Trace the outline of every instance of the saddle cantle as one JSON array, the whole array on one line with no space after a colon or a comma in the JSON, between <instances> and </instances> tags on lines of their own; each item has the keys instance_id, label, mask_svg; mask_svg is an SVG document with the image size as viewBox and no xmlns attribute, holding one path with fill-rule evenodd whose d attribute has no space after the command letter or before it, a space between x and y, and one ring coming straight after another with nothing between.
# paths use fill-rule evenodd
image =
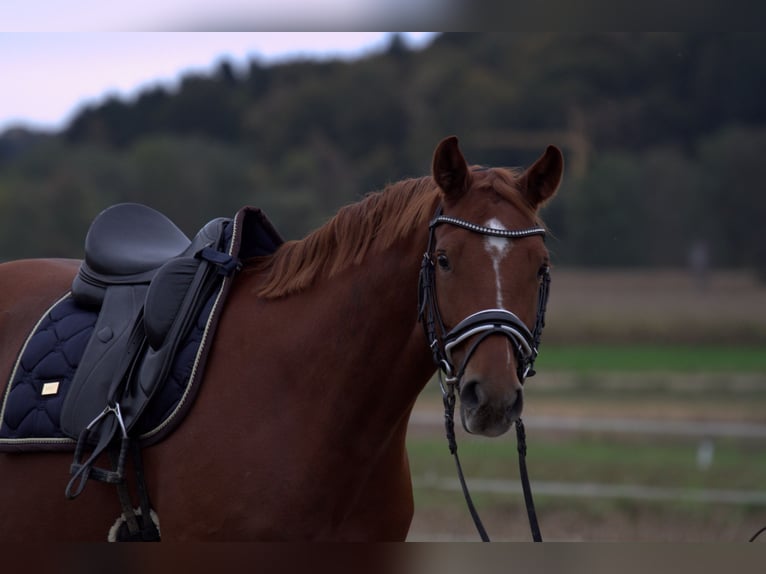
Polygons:
<instances>
[{"instance_id":1,"label":"saddle cantle","mask_svg":"<svg viewBox=\"0 0 766 574\"><path fill-rule=\"evenodd\" d=\"M201 378L209 346L226 297L241 259L272 254L283 240L260 209L243 207L233 219L217 218L207 224L190 240L163 214L140 204L120 204L103 211L93 222L86 238L86 254L69 293L43 315L20 352L0 410L0 450L11 451L75 448L74 474L81 473L80 486L67 494L78 495L88 477L114 482L122 481L120 468L110 472L92 468L96 455L120 437L145 445L157 442L171 432L191 406ZM26 413L39 412L42 403L50 406L45 418L55 431L41 433L39 421L27 424ZM46 382L34 379L38 370L49 380L59 380L62 388L54 400L39 391ZM56 357L66 349L66 361L46 361L46 353ZM94 452L87 461L80 460L86 449ZM61 332L67 345L49 335ZM84 323L76 329L67 327L76 321ZM172 392L171 386L181 386L181 393ZM36 342L35 349L27 348L30 341ZM28 426L33 434L23 434Z\"/></svg>"}]
</instances>

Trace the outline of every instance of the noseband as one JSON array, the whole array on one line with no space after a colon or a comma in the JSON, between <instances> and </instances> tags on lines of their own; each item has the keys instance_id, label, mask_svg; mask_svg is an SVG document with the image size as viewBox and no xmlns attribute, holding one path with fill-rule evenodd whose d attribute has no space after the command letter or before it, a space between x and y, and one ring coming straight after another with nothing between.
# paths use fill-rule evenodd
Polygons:
<instances>
[{"instance_id":1,"label":"noseband","mask_svg":"<svg viewBox=\"0 0 766 574\"><path fill-rule=\"evenodd\" d=\"M436 365L446 376L447 383L459 384L469 360L481 342L491 335L499 334L507 337L512 342L517 363L517 373L520 383L535 374L534 366L545 322L545 311L549 292L550 278L548 266L542 269L535 326L531 332L518 316L506 309L486 309L473 314L460 321L455 327L447 331L443 323L436 296L435 269L433 254L435 229L440 225L452 225L480 235L513 239L539 235L545 237L546 230L539 226L518 230L510 230L480 226L464 220L442 215L440 206L430 223L428 246L422 261L419 279L419 318L423 325L426 337ZM468 350L459 368L455 368L452 356L453 349L478 334L478 337Z\"/></svg>"},{"instance_id":2,"label":"noseband","mask_svg":"<svg viewBox=\"0 0 766 574\"><path fill-rule=\"evenodd\" d=\"M463 377L468 362L480 344L489 336L498 334L507 337L512 343L517 362L517 373L520 383L535 374L534 367L545 322L545 314L550 282L549 270L547 266L541 270L537 312L534 328L531 332L518 316L506 309L487 309L471 314L447 332L443 323L436 298L435 267L433 259L435 228L442 224L452 225L482 235L512 239L539 235L545 237L545 229L539 226L518 230L509 230L482 226L460 219L441 215L441 205L429 225L429 241L420 269L418 311L438 372L445 408L445 425L450 451L455 459L459 481L471 515L482 540L488 542L489 538L470 497L457 452L457 444L454 431L455 388ZM520 474L527 512L534 541L542 541L534 507L525 461L526 449L526 439L523 422L519 418L516 422ZM477 337L467 351L459 368L455 369L452 354L453 349L473 337ZM446 376L446 388L443 380L442 373Z\"/></svg>"}]
</instances>

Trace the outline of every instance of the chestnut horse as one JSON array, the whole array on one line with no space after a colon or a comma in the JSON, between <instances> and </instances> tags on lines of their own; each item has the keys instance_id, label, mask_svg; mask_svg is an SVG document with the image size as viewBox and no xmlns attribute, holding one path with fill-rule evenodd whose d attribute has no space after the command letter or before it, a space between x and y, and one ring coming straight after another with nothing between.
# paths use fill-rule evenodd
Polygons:
<instances>
[{"instance_id":1,"label":"chestnut horse","mask_svg":"<svg viewBox=\"0 0 766 574\"><path fill-rule=\"evenodd\" d=\"M561 152L552 146L527 170L468 167L455 137L444 139L435 150L431 176L397 182L340 210L329 222L302 240L283 243L273 255L247 261L232 284L195 402L178 428L164 440L143 450L146 479L164 540L405 540L414 510L405 439L411 408L436 368L417 306L421 262L431 265L439 322L447 331L484 309L518 319L531 331L535 326L541 271L549 265L537 211L558 189L564 168ZM121 511L113 486L94 481L74 502L64 497L72 453L0 453L0 536L3 541L100 541ZM502 435L522 413L522 354L514 337L494 329L491 336L468 334L452 345L449 356L460 369L457 387L463 424L469 432L490 436ZM80 261L41 259L0 264L0 377L7 382L21 346L43 312L70 288ZM443 333L437 332L434 346L443 345ZM532 230L504 236L504 230ZM437 214L441 224L428 225Z\"/></svg>"}]
</instances>

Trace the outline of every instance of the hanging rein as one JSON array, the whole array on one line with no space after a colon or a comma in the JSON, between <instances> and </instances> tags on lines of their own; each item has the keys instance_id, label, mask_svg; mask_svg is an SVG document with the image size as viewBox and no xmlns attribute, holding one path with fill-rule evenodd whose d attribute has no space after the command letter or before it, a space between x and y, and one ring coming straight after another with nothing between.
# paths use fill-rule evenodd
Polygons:
<instances>
[{"instance_id":1,"label":"hanging rein","mask_svg":"<svg viewBox=\"0 0 766 574\"><path fill-rule=\"evenodd\" d=\"M514 239L532 236L545 236L546 230L539 226L518 230L510 230L480 226L464 220L442 215L440 206L429 225L428 245L422 261L419 279L419 316L436 365L445 408L445 428L450 451L455 459L459 481L470 513L482 540L488 542L489 538L476 510L469 493L458 456L454 427L455 390L459 385L469 361L480 344L489 336L502 335L508 338L512 344L517 362L517 373L520 383L535 374L534 363L537 356L545 320L545 310L549 292L550 276L548 267L541 268L536 321L534 328L531 332L519 317L506 309L486 309L468 316L448 332L444 326L437 303L434 265L435 229L440 225L451 225L486 236ZM517 443L521 482L532 535L535 542L542 541L533 501L525 462L526 450L525 430L522 420L518 419L516 423ZM457 369L453 361L452 350L472 337L476 337Z\"/></svg>"}]
</instances>

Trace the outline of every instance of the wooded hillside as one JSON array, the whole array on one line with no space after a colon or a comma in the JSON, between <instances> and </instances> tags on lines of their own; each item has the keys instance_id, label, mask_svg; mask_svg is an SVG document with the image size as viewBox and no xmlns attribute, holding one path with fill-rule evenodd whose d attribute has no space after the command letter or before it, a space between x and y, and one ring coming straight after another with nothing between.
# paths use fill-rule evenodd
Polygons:
<instances>
[{"instance_id":1,"label":"wooded hillside","mask_svg":"<svg viewBox=\"0 0 766 574\"><path fill-rule=\"evenodd\" d=\"M49 255L79 257L89 220L104 207L119 201L143 201L167 213L190 234L212 217L231 214L244 203L262 206L286 237L298 237L324 222L338 207L399 178L426 174L435 144L446 135L457 134L469 161L482 164L527 165L551 142L564 148L568 170L560 196L544 214L557 239L551 242L556 264L602 266L685 266L692 246L707 245L714 266L766 268L766 198L761 189L761 151L766 145L766 36L753 34L631 33L570 34L446 33L421 51L412 51L395 35L386 51L355 61L296 61L268 67L255 59L244 66L224 61L208 75L192 74L182 77L177 89L152 87L131 100L112 99L83 109L61 133L45 134L14 130L0 136L0 260Z\"/></svg>"}]
</instances>

